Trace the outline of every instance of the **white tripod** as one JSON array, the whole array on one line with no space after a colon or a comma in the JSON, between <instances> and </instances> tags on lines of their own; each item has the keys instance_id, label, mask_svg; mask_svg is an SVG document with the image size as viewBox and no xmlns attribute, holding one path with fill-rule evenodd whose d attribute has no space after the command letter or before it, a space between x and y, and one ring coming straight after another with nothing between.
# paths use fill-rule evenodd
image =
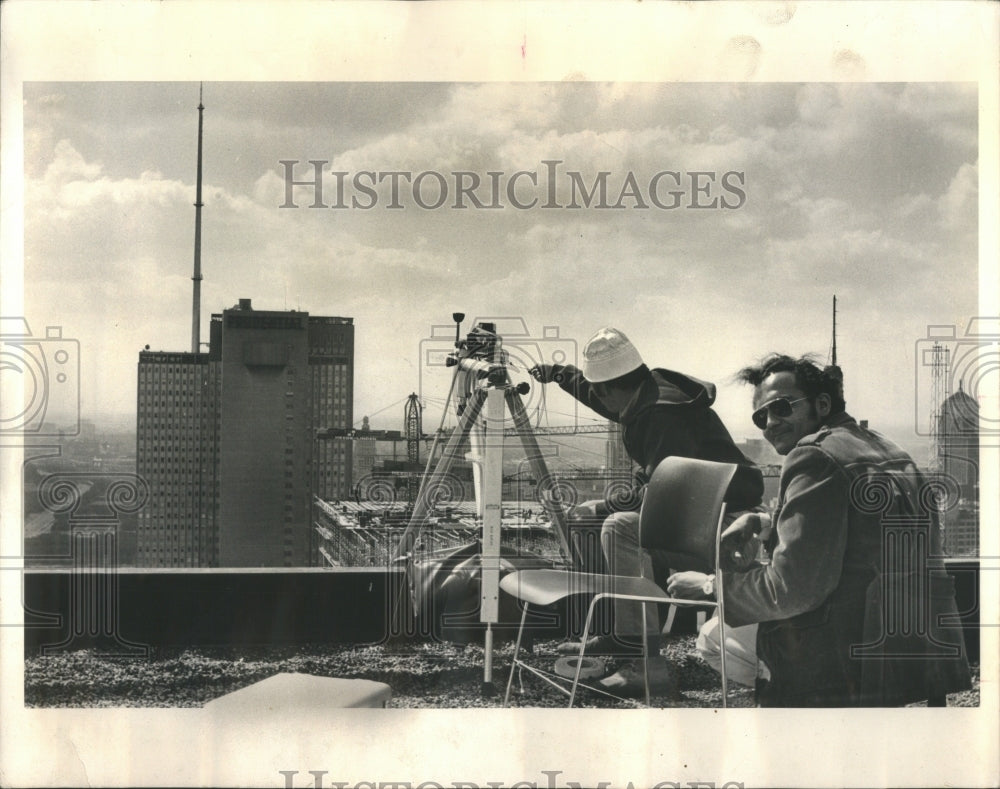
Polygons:
<instances>
[{"instance_id":1,"label":"white tripod","mask_svg":"<svg viewBox=\"0 0 1000 789\"><path fill-rule=\"evenodd\" d=\"M532 430L521 396L529 390L527 382L514 386L510 379L501 339L495 332L495 324L477 325L464 342L456 329L456 352L448 356L448 364L456 368L451 391L461 382L463 386L458 406L459 424L451 435L434 470L424 475L410 520L400 539L396 556L403 556L412 551L421 527L426 523L434 493L445 480L468 438L478 469L477 502L482 524L480 622L486 625L484 644L485 659L483 689L484 695L495 692L492 682L492 665L493 625L499 621L499 589L503 455L505 405L511 416L532 472L539 481L549 478L545 461ZM565 513L558 503L543 498L542 503L553 526L565 558L572 557ZM464 315L457 313L453 316L459 325ZM485 423L477 422L485 407Z\"/></svg>"}]
</instances>

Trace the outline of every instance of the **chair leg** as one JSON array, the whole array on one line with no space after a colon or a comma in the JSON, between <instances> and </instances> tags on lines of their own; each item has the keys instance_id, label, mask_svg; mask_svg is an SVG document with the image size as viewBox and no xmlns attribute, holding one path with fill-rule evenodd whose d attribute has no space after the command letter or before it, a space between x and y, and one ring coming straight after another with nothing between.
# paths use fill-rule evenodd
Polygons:
<instances>
[{"instance_id":1,"label":"chair leg","mask_svg":"<svg viewBox=\"0 0 1000 789\"><path fill-rule=\"evenodd\" d=\"M513 653L511 669L506 688L503 704L504 708L508 706L509 700L514 674L519 665L520 656L520 649L529 607L529 603L525 602L520 625Z\"/></svg>"},{"instance_id":2,"label":"chair leg","mask_svg":"<svg viewBox=\"0 0 1000 789\"><path fill-rule=\"evenodd\" d=\"M662 634L671 634L672 629L677 611L677 606L673 604L669 605L665 624L662 630Z\"/></svg>"},{"instance_id":3,"label":"chair leg","mask_svg":"<svg viewBox=\"0 0 1000 789\"><path fill-rule=\"evenodd\" d=\"M576 669L574 674L574 678L570 694L570 698L568 707L572 708L574 703L584 660L587 638L597 604L601 598L599 595L592 599L589 606L584 628Z\"/></svg>"},{"instance_id":4,"label":"chair leg","mask_svg":"<svg viewBox=\"0 0 1000 789\"><path fill-rule=\"evenodd\" d=\"M648 663L649 657L649 639L643 631L642 641L643 647L643 669L644 681L645 703L647 708L651 707L649 672L649 667ZM647 604L644 600L641 604L641 621L645 627L647 608Z\"/></svg>"},{"instance_id":5,"label":"chair leg","mask_svg":"<svg viewBox=\"0 0 1000 789\"><path fill-rule=\"evenodd\" d=\"M724 709L728 707L728 691L726 655L727 651L726 636L726 629L725 624L722 618L722 612L720 608L719 621L719 634L721 647L720 652L721 664L722 702L722 706Z\"/></svg>"}]
</instances>

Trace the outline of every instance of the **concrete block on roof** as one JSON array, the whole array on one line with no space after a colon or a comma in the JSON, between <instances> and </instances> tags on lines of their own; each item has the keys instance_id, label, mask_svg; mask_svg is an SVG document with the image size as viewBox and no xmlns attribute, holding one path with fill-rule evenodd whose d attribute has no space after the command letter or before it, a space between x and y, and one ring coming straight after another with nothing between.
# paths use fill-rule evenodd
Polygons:
<instances>
[{"instance_id":1,"label":"concrete block on roof","mask_svg":"<svg viewBox=\"0 0 1000 789\"><path fill-rule=\"evenodd\" d=\"M237 715L256 715L274 712L293 711L304 713L339 708L381 708L387 706L391 698L391 688L388 684L362 679L348 679L317 676L299 673L279 673L241 689L224 695L205 704L205 710Z\"/></svg>"}]
</instances>

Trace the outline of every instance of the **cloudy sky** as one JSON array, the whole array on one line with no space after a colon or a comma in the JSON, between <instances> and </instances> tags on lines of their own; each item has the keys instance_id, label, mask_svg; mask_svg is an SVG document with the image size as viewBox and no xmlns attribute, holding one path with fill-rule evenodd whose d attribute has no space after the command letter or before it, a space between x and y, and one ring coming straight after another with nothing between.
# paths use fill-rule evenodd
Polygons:
<instances>
[{"instance_id":1,"label":"cloudy sky","mask_svg":"<svg viewBox=\"0 0 1000 789\"><path fill-rule=\"evenodd\" d=\"M558 326L559 350L610 322L627 332L650 363L685 371L719 383L718 411L737 437L753 436L746 389L725 382L735 370L769 350L829 354L831 297L839 299L838 347L851 411L899 440L914 437L918 344L930 325L965 325L976 314L996 315L996 229L977 226L977 201L991 226L996 220L996 3L801 3L780 1L742 3L318 3L304 4L148 3L3 3L2 42L3 308L20 310L22 236L24 312L36 335L52 324L80 342L84 416L134 412L137 351L189 349L199 80L204 80L203 338L209 315L250 297L255 306L353 317L357 328L356 419L371 413L377 426L400 427L403 399L414 390L439 403L447 384L436 379L422 389L421 359L433 326L449 323L452 313L523 320L530 339ZM684 749L651 748L643 720L569 731L553 718L438 718L429 726L341 726L333 743L326 715L293 730L257 719L223 727L153 711L133 727L157 746L121 754L106 749L108 724L129 726L140 718L18 715L17 681L3 684L9 773L59 775L110 785L141 770L185 784L273 784L279 769L330 768L330 778L546 779L536 767L559 768L580 784L737 779L751 785L798 785L812 763L822 784L867 785L905 770L901 783L989 784L996 749L957 765L950 753L995 739L994 703L942 730L936 718L899 727L881 715L834 729L798 715L753 717L772 736L795 745L777 762L742 728L684 724ZM332 171L437 173L538 173L538 206L494 209L421 208L403 188L396 210L385 180L375 208L313 209L303 187L296 188L297 209L284 209L283 160L309 161L326 161L325 204L337 197ZM561 161L554 203L569 205L568 172L589 184L604 171L613 205L631 172L646 208L627 195L621 209L545 208L545 161ZM658 209L648 198L649 181L662 171L716 173L699 210L688 181L677 209ZM545 402L553 423L572 408L565 397L551 391ZM21 673L19 641L1 655L5 675ZM20 616L17 574L7 572L3 596ZM745 199L720 187L724 173L741 173ZM4 479L21 479L20 457L4 452ZM17 523L21 500L4 495L5 523ZM10 532L5 556L19 553L20 532ZM489 748L466 748L470 726ZM667 710L653 724L675 725ZM18 223L23 170L24 223Z\"/></svg>"},{"instance_id":2,"label":"cloudy sky","mask_svg":"<svg viewBox=\"0 0 1000 789\"><path fill-rule=\"evenodd\" d=\"M434 424L448 384L420 362L433 326L451 323L451 314L519 319L539 349L575 353L602 324L621 327L650 364L681 370L719 384L719 411L736 436L755 436L747 416L749 392L727 380L737 369L768 351L830 353L832 296L838 296L838 359L845 370L849 410L905 440L915 431L916 348L931 323L964 326L977 310L977 89L972 83L207 83L203 84L204 123L202 339L211 314L251 297L255 307L354 317L356 327L355 418L388 428L401 426L402 400L414 390L425 398ZM189 349L199 83L43 82L25 84L25 311L34 330L56 323L80 343L83 414L134 413L137 352L148 343L153 350ZM286 160L295 161L292 179L312 179L314 159L325 163L323 203L347 208L313 208L314 188L296 185L286 208ZM546 398L541 422L561 423L574 407L557 391ZM604 171L608 198L587 205L578 187L591 190ZM456 197L456 171L466 172L480 203Z\"/></svg>"}]
</instances>

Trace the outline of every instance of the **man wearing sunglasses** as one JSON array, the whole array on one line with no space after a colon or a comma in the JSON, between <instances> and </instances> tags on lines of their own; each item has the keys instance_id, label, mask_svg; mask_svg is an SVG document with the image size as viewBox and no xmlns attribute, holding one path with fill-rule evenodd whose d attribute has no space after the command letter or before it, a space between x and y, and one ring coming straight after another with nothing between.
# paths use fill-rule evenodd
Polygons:
<instances>
[{"instance_id":1,"label":"man wearing sunglasses","mask_svg":"<svg viewBox=\"0 0 1000 789\"><path fill-rule=\"evenodd\" d=\"M761 706L811 707L896 706L924 700L943 705L946 694L971 687L961 630L948 624L958 622L953 583L943 568L940 529L932 489L906 452L880 435L861 426L846 412L839 368L820 369L813 361L774 354L738 373L738 379L754 387L752 421L784 458L777 511L770 516L743 515L724 532L723 554L760 529L770 562L723 570L727 626L757 625L756 652L771 673L757 696ZM672 590L684 595L684 586Z\"/></svg>"},{"instance_id":2,"label":"man wearing sunglasses","mask_svg":"<svg viewBox=\"0 0 1000 789\"><path fill-rule=\"evenodd\" d=\"M590 502L576 509L575 515L604 517L600 540L609 571L614 574L653 577L665 575L671 569L709 570L694 557L658 552L654 557L640 549L638 537L638 511L641 504L641 489L665 456L679 456L735 464L739 467L725 499L730 512L750 510L760 504L764 490L761 471L741 453L713 408L716 386L681 373L661 368L649 369L625 334L611 327L599 330L583 347L583 370L571 365L538 365L528 372L541 383L557 382L562 389L605 418L621 424L624 447L635 464L637 491L617 502ZM615 602L615 636L597 636L588 641L587 654L641 656L643 637L649 641L651 655L659 655L660 643L656 607L649 605L644 626L639 603ZM632 661L599 683L609 690L622 695L641 695L644 691L642 661ZM677 689L665 657L650 661L650 689L658 695L668 695ZM580 644L571 642L559 646L561 654L577 654Z\"/></svg>"}]
</instances>

